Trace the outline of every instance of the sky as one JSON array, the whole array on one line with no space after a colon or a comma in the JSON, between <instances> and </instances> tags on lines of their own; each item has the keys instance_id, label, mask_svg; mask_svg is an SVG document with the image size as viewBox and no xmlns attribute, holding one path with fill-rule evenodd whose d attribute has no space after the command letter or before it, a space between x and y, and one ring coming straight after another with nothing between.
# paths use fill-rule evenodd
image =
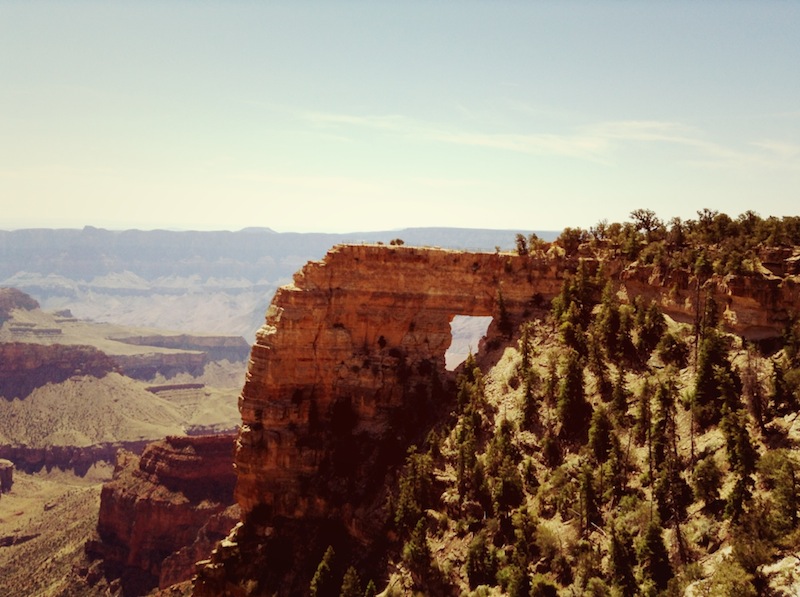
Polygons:
<instances>
[{"instance_id":1,"label":"sky","mask_svg":"<svg viewBox=\"0 0 800 597\"><path fill-rule=\"evenodd\" d=\"M800 1L621 1L292 1L0 1L0 230L37 227L69 228L235 230L256 225L284 232L346 232L432 226L536 230L589 227L602 220L625 221L634 208L653 209L662 219L693 218L704 207L735 216L750 209L764 216L800 215Z\"/></svg>"}]
</instances>

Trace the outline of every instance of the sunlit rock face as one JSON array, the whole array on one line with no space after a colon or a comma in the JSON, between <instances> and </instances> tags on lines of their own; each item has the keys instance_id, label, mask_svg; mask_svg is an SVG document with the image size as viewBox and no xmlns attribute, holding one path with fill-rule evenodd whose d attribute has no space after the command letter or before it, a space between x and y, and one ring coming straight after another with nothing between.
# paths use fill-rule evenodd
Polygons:
<instances>
[{"instance_id":1,"label":"sunlit rock face","mask_svg":"<svg viewBox=\"0 0 800 597\"><path fill-rule=\"evenodd\" d=\"M702 312L706 301L711 297L715 300L722 324L727 330L749 340L758 340L776 337L781 335L792 313L800 309L800 276L792 274L778 276L765 269L764 273L744 276L728 275L715 275L700 279L686 271L678 270L664 273L652 266L630 266L619 272L618 281L630 300L637 296L656 301L665 313L678 321L690 323L695 321L698 311ZM787 264L779 269L790 269L795 266L788 259Z\"/></svg>"},{"instance_id":2,"label":"sunlit rock face","mask_svg":"<svg viewBox=\"0 0 800 597\"><path fill-rule=\"evenodd\" d=\"M451 339L450 323L455 315L492 316L483 347L513 342L518 322L544 315L568 276L580 267L596 278L598 298L605 279L618 283L621 297L654 299L676 318L692 321L701 295L713 293L731 330L743 334L780 334L789 309L798 302L796 279L767 273L745 279L713 278L699 281L687 272L660 273L651 268L611 261L601 262L588 253L568 258L556 247L535 256L500 253L474 253L400 246L344 245L333 248L321 262L311 262L295 275L293 283L278 290L252 348L247 377L239 402L242 423L236 444L237 501L242 510L242 522L199 569L194 595L240 595L244 586L283 586L283 594L291 594L289 578L299 578L291 564L308 556L307 546L289 541L294 537L313 537L321 521L334 522L361 545L370 545L380 527L380 488L386 484L386 470L401 463L408 447L425 429L425 413L453 394L438 391L452 380L445 368L445 355ZM264 580L267 569L282 579L273 585ZM264 546L277 549L270 560Z\"/></svg>"},{"instance_id":3,"label":"sunlit rock face","mask_svg":"<svg viewBox=\"0 0 800 597\"><path fill-rule=\"evenodd\" d=\"M396 424L391 417L412 398L416 387L430 384L431 376L446 376L444 356L451 340L450 323L455 315L493 316L487 337L499 337L506 322L509 328L557 295L566 276L578 267L579 258L567 259L553 251L539 257L500 253L475 253L399 246L345 245L334 247L321 262L311 262L295 275L293 284L278 289L252 349L249 369L240 400L242 426L237 443L236 464L238 473L237 500L245 513L263 505L273 514L289 517L329 514L332 500L315 483L321 473L351 474L373 456L348 444L370 445L386 437ZM605 275L617 281L630 300L639 295L658 301L668 314L683 320L693 320L698 295L714 294L729 330L754 338L780 334L790 306L798 304L798 285L794 275L782 278L769 273L747 277L714 277L701 283L684 271L662 276L651 268L604 263ZM587 272L597 272L598 260L583 258Z\"/></svg>"},{"instance_id":4,"label":"sunlit rock face","mask_svg":"<svg viewBox=\"0 0 800 597\"><path fill-rule=\"evenodd\" d=\"M238 508L230 515L235 480L232 464L233 437L229 434L191 437L171 437L149 444L140 457L122 450L118 456L113 479L103 486L97 527L99 540L87 543L87 553L94 559L101 559L108 578L120 578L125 594L142 594L156 586L165 586L191 578L195 562L210 551L212 545L227 533L238 515Z\"/></svg>"},{"instance_id":5,"label":"sunlit rock face","mask_svg":"<svg viewBox=\"0 0 800 597\"><path fill-rule=\"evenodd\" d=\"M519 315L546 302L560 290L561 280L553 262L534 262L515 255L461 252L433 249L367 245L334 247L322 262L311 262L294 277L294 283L279 289L267 313L266 323L258 332L240 402L243 423L237 444L236 463L238 473L237 500L245 512L264 505L274 514L291 517L328 514L332 499L325 491L310 491L318 474L337 471L345 476L376 455L360 450L383 438L394 424L392 414L408 403L418 386L430 386L432 376L445 376L444 356L451 340L450 322L455 315L495 316L488 335L497 334L501 319Z\"/></svg>"}]
</instances>

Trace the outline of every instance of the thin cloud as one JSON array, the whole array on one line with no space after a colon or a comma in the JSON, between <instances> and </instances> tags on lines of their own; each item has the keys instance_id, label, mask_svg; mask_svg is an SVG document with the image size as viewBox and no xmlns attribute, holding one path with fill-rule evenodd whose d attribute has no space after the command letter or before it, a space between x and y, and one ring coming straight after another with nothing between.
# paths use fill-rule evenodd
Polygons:
<instances>
[{"instance_id":1,"label":"thin cloud","mask_svg":"<svg viewBox=\"0 0 800 597\"><path fill-rule=\"evenodd\" d=\"M311 122L324 126L346 125L394 133L410 139L503 150L540 155L553 155L577 158L593 161L603 161L603 153L607 148L607 144L603 139L582 135L528 134L488 133L455 131L439 126L417 121L398 115L376 116L358 116L339 114L309 113L306 118Z\"/></svg>"},{"instance_id":2,"label":"thin cloud","mask_svg":"<svg viewBox=\"0 0 800 597\"><path fill-rule=\"evenodd\" d=\"M800 145L793 143L785 142L777 140L761 140L763 141L754 142L752 145L771 153L777 157L788 160L800 157Z\"/></svg>"},{"instance_id":3,"label":"thin cloud","mask_svg":"<svg viewBox=\"0 0 800 597\"><path fill-rule=\"evenodd\" d=\"M647 120L636 120L603 122L577 128L575 132L563 134L545 133L535 134L469 131L459 130L412 119L399 115L367 116L321 113L305 114L307 120L322 127L352 127L379 131L418 141L430 141L463 146L478 147L536 155L565 157L609 165L614 163L620 152L630 148L641 151L641 144L680 146L689 150L682 158L683 163L706 168L732 168L755 167L772 169L777 168L797 168L800 149L793 143L771 140L753 142L748 146L757 150L736 149L707 139L702 131L678 122Z\"/></svg>"}]
</instances>

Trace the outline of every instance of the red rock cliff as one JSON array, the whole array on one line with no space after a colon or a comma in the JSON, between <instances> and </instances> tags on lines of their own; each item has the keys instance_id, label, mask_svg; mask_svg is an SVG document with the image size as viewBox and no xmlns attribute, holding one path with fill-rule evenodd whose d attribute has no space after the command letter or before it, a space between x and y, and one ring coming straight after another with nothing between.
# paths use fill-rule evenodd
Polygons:
<instances>
[{"instance_id":1,"label":"red rock cliff","mask_svg":"<svg viewBox=\"0 0 800 597\"><path fill-rule=\"evenodd\" d=\"M108 577L120 577L127 594L138 594L159 584L163 574L163 586L189 579L193 572L197 552L207 554L214 543L220 539L235 522L229 515L220 532L218 520L233 502L233 488L235 480L232 464L233 436L170 437L148 445L140 457L120 451L113 480L103 485L97 530L100 540L87 543L87 553L94 558L101 558Z\"/></svg>"},{"instance_id":2,"label":"red rock cliff","mask_svg":"<svg viewBox=\"0 0 800 597\"><path fill-rule=\"evenodd\" d=\"M266 505L276 514L292 518L329 512L323 496L306 494L304 480L315 477L331 446L326 435L337 422L337 415L349 418L349 434L381 437L388 429L392 411L402 405L414 380L427 382L426 371L444 372L444 356L450 341L450 322L455 314L495 316L490 335L497 334L501 315L500 297L507 317L514 321L558 294L565 274L576 267L576 262L554 257L538 259L510 254L471 253L423 248L364 245L334 247L322 262L311 262L295 276L294 283L278 290L268 311L265 324L258 332L240 402L242 424L235 455L238 473L237 499L246 513L258 505ZM715 277L705 281L701 291L714 293L731 330L751 338L779 335L789 310L800 303L800 285L793 276L782 278L769 274L749 277ZM610 263L608 275L616 277L631 299L639 294L659 301L667 313L684 320L693 318L697 293L697 280L681 271L662 277L649 268L630 267L616 272ZM597 261L587 260L593 270Z\"/></svg>"},{"instance_id":3,"label":"red rock cliff","mask_svg":"<svg viewBox=\"0 0 800 597\"><path fill-rule=\"evenodd\" d=\"M360 438L381 438L390 426L392 413L402 405L416 382L428 384L432 372L444 374L444 356L451 340L450 323L455 315L492 315L499 323L501 295L506 313L518 315L553 297L560 290L561 277L555 261L537 263L512 255L387 246L344 246L334 247L322 262L311 262L296 275L293 284L279 289L268 311L265 324L257 334L240 403L243 424L237 441L236 462L238 474L237 499L245 514L257 506L266 506L276 515L297 517L329 514L330 505L324 495L306 490L327 459L337 431ZM495 324L489 334L498 332Z\"/></svg>"},{"instance_id":4,"label":"red rock cliff","mask_svg":"<svg viewBox=\"0 0 800 597\"><path fill-rule=\"evenodd\" d=\"M487 337L496 339L508 319L510 329L524 317L531 317L560 291L565 275L577 267L577 260L560 257L554 250L546 257L460 252L435 249L387 246L344 246L334 247L321 262L307 263L290 284L277 291L251 352L249 368L239 404L242 420L234 457L238 476L236 497L243 513L243 524L199 575L195 595L237 594L241 574L259 575L245 551L258 544L258 537L272 532L274 522L332 518L340 520L352 535L366 540L365 517L356 515L367 471L380 471L381 450L394 441L402 452L413 432L405 419L413 421L414 409L407 409L420 391L427 392L446 376L443 357L450 341L449 323L456 314L494 316ZM764 275L745 279L715 278L705 281L702 290L714 293L731 328L743 334L779 334L788 311L799 303L796 279ZM663 277L649 269L606 262L603 269L632 297L641 294L657 300L673 315L687 318L694 313L698 282L682 271ZM589 257L585 262L596 272L598 261Z\"/></svg>"}]
</instances>

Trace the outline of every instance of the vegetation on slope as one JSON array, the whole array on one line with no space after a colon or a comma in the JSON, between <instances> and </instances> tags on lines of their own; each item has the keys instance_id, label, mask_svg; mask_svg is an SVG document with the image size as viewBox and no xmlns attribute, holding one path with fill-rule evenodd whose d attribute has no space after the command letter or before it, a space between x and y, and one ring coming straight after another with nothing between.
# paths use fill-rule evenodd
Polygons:
<instances>
[{"instance_id":1,"label":"vegetation on slope","mask_svg":"<svg viewBox=\"0 0 800 597\"><path fill-rule=\"evenodd\" d=\"M352 568L342 577L346 561L327 551L311 587L314 595L362 595L374 590L374 583L364 590L362 578L385 584L387 594L556 595L784 595L800 589L790 577L800 550L800 520L798 516L800 449L794 424L800 405L800 325L792 317L780 342L754 345L723 331L714 301L705 299L694 324L679 324L663 316L657 305L638 299L623 301L600 269L581 265L566 281L548 314L522 323L494 366L484 372L473 357L461 369L454 411L431 432L424 444L410 450L387 508L392 511L388 582L384 571ZM760 254L800 244L800 218L762 219L749 211L736 219L704 209L696 221L662 223L651 211L638 209L629 224L600 224L589 231L566 229L555 245L568 254L624 259L667 269L684 269L699 277L721 274L753 275L761 271ZM521 255L549 249L535 238L517 237ZM789 572L779 581L780 561L791 561Z\"/></svg>"}]
</instances>

